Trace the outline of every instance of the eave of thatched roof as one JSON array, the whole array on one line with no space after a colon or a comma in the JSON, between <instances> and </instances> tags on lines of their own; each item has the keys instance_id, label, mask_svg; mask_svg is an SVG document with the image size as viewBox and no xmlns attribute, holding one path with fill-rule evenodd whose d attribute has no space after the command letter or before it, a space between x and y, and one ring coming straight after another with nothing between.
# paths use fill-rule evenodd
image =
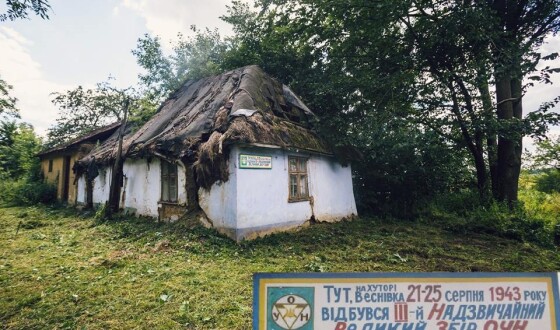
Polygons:
<instances>
[{"instance_id":1,"label":"eave of thatched roof","mask_svg":"<svg viewBox=\"0 0 560 330\"><path fill-rule=\"evenodd\" d=\"M42 157L55 153L60 153L71 152L76 148L82 143L94 141L103 140L110 136L114 132L120 127L121 121L113 123L96 129L88 133L66 142L38 153L37 156Z\"/></svg>"}]
</instances>

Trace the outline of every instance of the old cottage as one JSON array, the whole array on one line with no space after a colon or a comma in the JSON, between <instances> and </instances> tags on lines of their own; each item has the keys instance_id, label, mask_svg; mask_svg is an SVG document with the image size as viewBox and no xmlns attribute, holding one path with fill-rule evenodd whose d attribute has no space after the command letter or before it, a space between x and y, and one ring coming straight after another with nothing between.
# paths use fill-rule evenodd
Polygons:
<instances>
[{"instance_id":1,"label":"old cottage","mask_svg":"<svg viewBox=\"0 0 560 330\"><path fill-rule=\"evenodd\" d=\"M136 131L127 133L123 142L124 163L122 169L123 177L120 190L120 207L136 214L174 220L189 210L201 208L205 215L205 221L219 231L236 240L246 239L272 232L300 226L310 221L335 221L357 215L352 186L351 168L334 156L332 148L312 130L314 115L289 88L269 76L257 66L248 66L217 76L187 82L168 99L148 122ZM111 170L115 157L117 137L115 132L110 138L78 162L78 178L77 200L84 203L88 200L88 183L92 188L89 192L94 203L104 203L108 198Z\"/></svg>"},{"instance_id":2,"label":"old cottage","mask_svg":"<svg viewBox=\"0 0 560 330\"><path fill-rule=\"evenodd\" d=\"M61 201L71 204L75 204L77 196L77 179L73 170L75 162L86 155L97 145L104 141L119 128L120 123L119 122L99 128L89 133L65 143L43 151L38 154L41 164L41 170L46 181L57 186L57 198Z\"/></svg>"}]
</instances>

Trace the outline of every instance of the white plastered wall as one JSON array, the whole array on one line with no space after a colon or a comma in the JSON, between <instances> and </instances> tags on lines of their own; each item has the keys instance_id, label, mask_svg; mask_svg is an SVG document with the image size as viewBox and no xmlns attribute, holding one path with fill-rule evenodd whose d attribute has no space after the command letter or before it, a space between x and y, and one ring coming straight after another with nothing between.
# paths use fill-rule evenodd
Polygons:
<instances>
[{"instance_id":1,"label":"white plastered wall","mask_svg":"<svg viewBox=\"0 0 560 330\"><path fill-rule=\"evenodd\" d=\"M329 222L334 221L357 214L352 182L352 174L350 165L343 166L331 157L323 156L314 156L309 159L308 164L308 168L310 180L310 193L314 198L314 216L317 221L325 221Z\"/></svg>"},{"instance_id":2,"label":"white plastered wall","mask_svg":"<svg viewBox=\"0 0 560 330\"><path fill-rule=\"evenodd\" d=\"M158 217L158 203L161 194L160 169L160 160L153 157L149 163L147 159L127 159L123 165L123 186L121 189L121 207L130 209L134 214Z\"/></svg>"},{"instance_id":3,"label":"white plastered wall","mask_svg":"<svg viewBox=\"0 0 560 330\"><path fill-rule=\"evenodd\" d=\"M85 204L86 202L86 186L85 175L87 174L83 174L78 178L77 187L77 203L80 204Z\"/></svg>"},{"instance_id":4,"label":"white plastered wall","mask_svg":"<svg viewBox=\"0 0 560 330\"><path fill-rule=\"evenodd\" d=\"M243 148L233 147L230 153L229 162L230 177L228 181L215 183L209 191L200 188L199 195L200 206L216 228L238 240L272 232L304 225L313 215L317 221L334 221L357 214L353 192L350 166L344 167L331 157L279 149L248 147ZM288 158L290 156L308 157L309 188L313 201L288 202L289 190ZM272 169L241 169L237 166L240 153L268 156L272 156Z\"/></svg>"},{"instance_id":5,"label":"white plastered wall","mask_svg":"<svg viewBox=\"0 0 560 330\"><path fill-rule=\"evenodd\" d=\"M123 165L123 187L121 188L120 207L139 215L158 217L158 210L161 194L161 162L159 158L153 157L149 162L146 158L134 159L126 159ZM94 179L93 186L93 200L94 204L103 203L108 200L111 175L111 169L107 167L99 169L99 175ZM185 205L187 201L185 167L179 163L178 168L178 204ZM85 174L78 179L78 202L86 203L85 182Z\"/></svg>"},{"instance_id":6,"label":"white plastered wall","mask_svg":"<svg viewBox=\"0 0 560 330\"><path fill-rule=\"evenodd\" d=\"M92 199L94 204L105 204L108 199L109 194L111 177L112 169L108 167L103 167L105 168L100 168L98 172L98 176L93 180L93 190L92 188L93 194Z\"/></svg>"},{"instance_id":7,"label":"white plastered wall","mask_svg":"<svg viewBox=\"0 0 560 330\"><path fill-rule=\"evenodd\" d=\"M149 216L158 217L158 209L161 197L161 162L159 158L154 157L149 162L146 158L134 159L127 159L123 166L124 182L121 191L121 207L131 209L135 214ZM185 169L182 164L178 164L178 204L186 205L186 184Z\"/></svg>"}]
</instances>

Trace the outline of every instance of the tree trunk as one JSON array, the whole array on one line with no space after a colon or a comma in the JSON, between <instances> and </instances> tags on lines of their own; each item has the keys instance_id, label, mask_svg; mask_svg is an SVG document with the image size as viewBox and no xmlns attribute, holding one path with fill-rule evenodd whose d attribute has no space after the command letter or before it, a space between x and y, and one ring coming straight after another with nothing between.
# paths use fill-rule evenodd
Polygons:
<instances>
[{"instance_id":1,"label":"tree trunk","mask_svg":"<svg viewBox=\"0 0 560 330\"><path fill-rule=\"evenodd\" d=\"M488 195L488 178L487 171L483 155L483 151L481 152L478 151L473 153L475 164L477 179L477 187L479 192L479 196L482 203L487 202L489 198Z\"/></svg>"},{"instance_id":2,"label":"tree trunk","mask_svg":"<svg viewBox=\"0 0 560 330\"><path fill-rule=\"evenodd\" d=\"M477 179L477 186L481 202L487 201L488 197L488 178L486 166L484 159L483 139L480 130L476 130L473 138L467 127L464 119L460 111L459 103L456 92L452 83L449 83L448 87L451 93L453 104L453 111L457 118L463 137L472 156L475 164ZM467 97L466 90L463 90L466 99Z\"/></svg>"},{"instance_id":3,"label":"tree trunk","mask_svg":"<svg viewBox=\"0 0 560 330\"><path fill-rule=\"evenodd\" d=\"M86 208L88 209L92 209L93 207L93 180L91 180L90 181L89 176L86 172L85 178L86 184Z\"/></svg>"},{"instance_id":4,"label":"tree trunk","mask_svg":"<svg viewBox=\"0 0 560 330\"><path fill-rule=\"evenodd\" d=\"M514 145L513 156L512 175L513 181L511 184L511 196L513 196L512 201L517 201L518 197L518 185L522 161L522 143L523 135L521 131L517 131L512 138ZM511 83L512 97L514 98L513 105L513 116L514 120L521 122L523 116L522 99L522 78L512 78ZM518 77L520 77L521 73L518 73Z\"/></svg>"},{"instance_id":5,"label":"tree trunk","mask_svg":"<svg viewBox=\"0 0 560 330\"><path fill-rule=\"evenodd\" d=\"M494 112L491 97L487 80L484 77L484 82L479 84L479 91L481 95L484 111L484 117L487 124L485 130L487 149L487 156L490 174L492 196L496 199L498 195L497 154L497 144L495 128L489 125L488 124L493 122Z\"/></svg>"},{"instance_id":6,"label":"tree trunk","mask_svg":"<svg viewBox=\"0 0 560 330\"><path fill-rule=\"evenodd\" d=\"M527 13L526 2L503 0L494 0L490 6L496 11L496 16L499 20L500 35L495 42L494 58L496 85L497 114L500 127L498 143L498 190L497 194L498 200L507 202L511 208L518 199L518 183L521 166L522 142L522 134L519 127L514 126L522 119L522 75L521 65L523 61L522 56L519 52L523 45L521 32L523 15Z\"/></svg>"},{"instance_id":7,"label":"tree trunk","mask_svg":"<svg viewBox=\"0 0 560 330\"><path fill-rule=\"evenodd\" d=\"M521 114L521 100L517 99L516 105L514 106L514 92L517 96L517 90L512 90L512 86L517 86L517 80L503 75L496 80L497 113L499 125L507 127L500 132L498 140L498 164L497 168L498 180L498 187L497 196L499 201L506 201L511 207L517 199L518 181L521 163L520 158L520 152L521 144L518 138L514 137L516 132L512 132L511 124L514 119L514 107L515 107L517 116Z\"/></svg>"},{"instance_id":8,"label":"tree trunk","mask_svg":"<svg viewBox=\"0 0 560 330\"><path fill-rule=\"evenodd\" d=\"M129 101L128 98L125 103L124 115L124 119L119 130L118 141L118 146L114 164L113 166L109 194L109 199L107 203L106 213L106 217L110 218L113 213L119 211L120 187L122 186L123 176L123 168L122 149L123 136L126 128L127 122L127 117Z\"/></svg>"}]
</instances>

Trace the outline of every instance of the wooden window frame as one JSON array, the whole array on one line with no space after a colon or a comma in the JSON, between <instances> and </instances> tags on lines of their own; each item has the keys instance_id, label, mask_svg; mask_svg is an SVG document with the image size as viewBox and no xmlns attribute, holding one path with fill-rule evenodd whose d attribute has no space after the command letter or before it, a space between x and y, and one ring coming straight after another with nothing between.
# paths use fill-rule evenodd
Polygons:
<instances>
[{"instance_id":1,"label":"wooden window frame","mask_svg":"<svg viewBox=\"0 0 560 330\"><path fill-rule=\"evenodd\" d=\"M52 173L53 169L53 159L49 159L48 162L48 173Z\"/></svg>"},{"instance_id":2,"label":"wooden window frame","mask_svg":"<svg viewBox=\"0 0 560 330\"><path fill-rule=\"evenodd\" d=\"M161 162L161 192L160 201L165 203L174 204L178 204L178 168L176 164L167 161L162 159ZM167 198L165 197L167 194Z\"/></svg>"},{"instance_id":3,"label":"wooden window frame","mask_svg":"<svg viewBox=\"0 0 560 330\"><path fill-rule=\"evenodd\" d=\"M288 201L291 202L310 201L309 186L308 161L307 157L288 156L288 185L289 195ZM293 188L294 186L293 182L293 178L295 178L296 193L294 194ZM302 193L302 183L306 184L305 185L305 193ZM292 165L292 161L295 161L295 171L292 166Z\"/></svg>"}]
</instances>

